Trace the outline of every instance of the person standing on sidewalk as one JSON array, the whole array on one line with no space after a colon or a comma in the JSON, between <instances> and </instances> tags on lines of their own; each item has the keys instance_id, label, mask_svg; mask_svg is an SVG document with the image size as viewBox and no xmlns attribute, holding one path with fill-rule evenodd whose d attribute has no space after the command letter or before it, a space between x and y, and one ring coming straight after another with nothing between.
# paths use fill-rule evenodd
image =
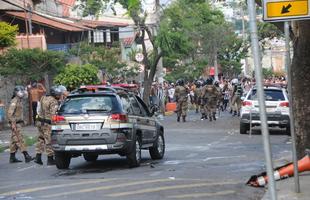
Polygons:
<instances>
[{"instance_id":1,"label":"person standing on sidewalk","mask_svg":"<svg viewBox=\"0 0 310 200\"><path fill-rule=\"evenodd\" d=\"M28 154L26 146L21 131L23 123L24 125L23 116L23 104L22 100L23 98L27 98L28 94L24 87L22 86L16 86L14 89L13 97L10 103L8 110L8 118L11 128L12 131L10 145L10 157L9 162L12 163L22 162L23 161L18 160L15 155L18 149L23 153L25 160L26 164L27 163L34 159Z\"/></svg>"},{"instance_id":2,"label":"person standing on sidewalk","mask_svg":"<svg viewBox=\"0 0 310 200\"><path fill-rule=\"evenodd\" d=\"M36 155L35 160L34 162L38 164L43 165L42 158L42 154L45 148L45 150L47 154L47 165L55 165L54 154L54 152L51 145L51 128L52 116L55 115L58 108L58 102L62 96L62 92L63 92L61 88L56 86L52 86L54 87L51 87L50 92L48 95L42 97L40 101L40 109L38 113L38 129L39 133L38 140L36 146Z\"/></svg>"},{"instance_id":3,"label":"person standing on sidewalk","mask_svg":"<svg viewBox=\"0 0 310 200\"><path fill-rule=\"evenodd\" d=\"M32 116L34 125L36 125L36 121L37 111L38 103L40 100L40 99L46 91L45 87L40 83L38 83L35 81L34 81L31 86L30 93L30 97L32 109Z\"/></svg>"}]
</instances>

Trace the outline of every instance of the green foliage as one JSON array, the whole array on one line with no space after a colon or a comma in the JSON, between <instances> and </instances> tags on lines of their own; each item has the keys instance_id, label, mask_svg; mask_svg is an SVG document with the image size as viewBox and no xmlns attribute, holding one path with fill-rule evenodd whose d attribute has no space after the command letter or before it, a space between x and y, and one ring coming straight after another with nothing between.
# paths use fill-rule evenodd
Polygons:
<instances>
[{"instance_id":1,"label":"green foliage","mask_svg":"<svg viewBox=\"0 0 310 200\"><path fill-rule=\"evenodd\" d=\"M60 52L50 51L43 51L39 49L24 49L20 50L12 48L8 50L4 55L0 55L0 75L7 76L5 77L14 76L20 78L21 82L26 82L33 79L38 80L43 78L46 73L52 75L57 73L64 68L66 62L64 53Z\"/></svg>"},{"instance_id":2,"label":"green foliage","mask_svg":"<svg viewBox=\"0 0 310 200\"><path fill-rule=\"evenodd\" d=\"M73 90L83 85L99 84L99 80L97 76L98 72L98 68L95 66L90 64L86 64L81 66L76 64L68 64L64 69L64 70L57 75L54 80L55 85L56 84L60 84L66 86L69 90Z\"/></svg>"},{"instance_id":3,"label":"green foliage","mask_svg":"<svg viewBox=\"0 0 310 200\"><path fill-rule=\"evenodd\" d=\"M268 68L262 68L263 75L264 79L272 78L274 75L274 73L272 69Z\"/></svg>"},{"instance_id":4,"label":"green foliage","mask_svg":"<svg viewBox=\"0 0 310 200\"><path fill-rule=\"evenodd\" d=\"M233 29L233 25L226 22L222 12L211 7L210 4L202 1L177 0L165 10L161 21L159 34L157 38L158 45L161 47L165 54L164 61L164 66L168 68L172 73L168 74L166 78L171 79L177 79L185 71L184 76L189 79L197 78L202 75L203 71L208 64L213 64L216 54L222 67L224 73L235 74L233 73L239 74L241 71L241 59L245 58L247 50L243 41L237 37ZM179 65L180 61L188 64ZM188 76L187 73L193 73Z\"/></svg>"},{"instance_id":5,"label":"green foliage","mask_svg":"<svg viewBox=\"0 0 310 200\"><path fill-rule=\"evenodd\" d=\"M258 34L259 40L262 40L266 38L272 39L274 38L278 38L283 36L283 33L273 24L266 22L259 22L257 23L258 29Z\"/></svg>"},{"instance_id":6,"label":"green foliage","mask_svg":"<svg viewBox=\"0 0 310 200\"><path fill-rule=\"evenodd\" d=\"M3 48L13 46L16 44L16 36L18 32L18 26L16 25L12 26L9 24L5 22L0 22L0 48Z\"/></svg>"},{"instance_id":7,"label":"green foliage","mask_svg":"<svg viewBox=\"0 0 310 200\"><path fill-rule=\"evenodd\" d=\"M81 44L79 48L74 48L70 50L69 54L80 57L84 65L88 63L104 71L111 79L115 77L128 77L136 76L138 73L139 69L136 67L128 67L125 63L120 61L121 59L120 54L121 56L121 52L120 48L116 48L116 47L109 48L102 46L95 46L84 43L82 44Z\"/></svg>"}]
</instances>

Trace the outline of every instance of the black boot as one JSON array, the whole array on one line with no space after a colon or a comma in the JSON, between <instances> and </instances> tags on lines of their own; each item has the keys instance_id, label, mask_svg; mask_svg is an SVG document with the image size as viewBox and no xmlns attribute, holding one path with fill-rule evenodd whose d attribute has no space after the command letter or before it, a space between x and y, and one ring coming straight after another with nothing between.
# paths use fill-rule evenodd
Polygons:
<instances>
[{"instance_id":1,"label":"black boot","mask_svg":"<svg viewBox=\"0 0 310 200\"><path fill-rule=\"evenodd\" d=\"M23 161L19 160L15 157L15 153L10 153L10 157L9 162L12 163L16 163L21 162Z\"/></svg>"},{"instance_id":2,"label":"black boot","mask_svg":"<svg viewBox=\"0 0 310 200\"><path fill-rule=\"evenodd\" d=\"M186 122L186 116L182 116L183 122Z\"/></svg>"},{"instance_id":3,"label":"black boot","mask_svg":"<svg viewBox=\"0 0 310 200\"><path fill-rule=\"evenodd\" d=\"M199 113L199 111L197 107L196 109L196 113Z\"/></svg>"},{"instance_id":4,"label":"black boot","mask_svg":"<svg viewBox=\"0 0 310 200\"><path fill-rule=\"evenodd\" d=\"M237 115L237 111L234 111L233 116L236 116Z\"/></svg>"},{"instance_id":5,"label":"black boot","mask_svg":"<svg viewBox=\"0 0 310 200\"><path fill-rule=\"evenodd\" d=\"M36 154L36 156L34 162L40 165L43 165L42 158L41 159L41 154Z\"/></svg>"},{"instance_id":6,"label":"black boot","mask_svg":"<svg viewBox=\"0 0 310 200\"><path fill-rule=\"evenodd\" d=\"M215 115L216 113L214 111L212 118L213 116L213 120L216 121L216 116Z\"/></svg>"},{"instance_id":7,"label":"black boot","mask_svg":"<svg viewBox=\"0 0 310 200\"><path fill-rule=\"evenodd\" d=\"M209 116L209 120L211 123L212 119L212 116L210 114Z\"/></svg>"},{"instance_id":8,"label":"black boot","mask_svg":"<svg viewBox=\"0 0 310 200\"><path fill-rule=\"evenodd\" d=\"M35 158L33 158L29 155L27 151L23 151L25 152L21 152L23 153L25 158L25 162L27 163L33 160Z\"/></svg>"},{"instance_id":9,"label":"black boot","mask_svg":"<svg viewBox=\"0 0 310 200\"><path fill-rule=\"evenodd\" d=\"M177 122L180 122L180 116L177 117Z\"/></svg>"},{"instance_id":10,"label":"black boot","mask_svg":"<svg viewBox=\"0 0 310 200\"><path fill-rule=\"evenodd\" d=\"M202 113L201 120L204 120L205 119L205 115L203 114Z\"/></svg>"},{"instance_id":11,"label":"black boot","mask_svg":"<svg viewBox=\"0 0 310 200\"><path fill-rule=\"evenodd\" d=\"M48 156L47 161L47 165L55 165L56 164L54 158L54 156Z\"/></svg>"}]
</instances>

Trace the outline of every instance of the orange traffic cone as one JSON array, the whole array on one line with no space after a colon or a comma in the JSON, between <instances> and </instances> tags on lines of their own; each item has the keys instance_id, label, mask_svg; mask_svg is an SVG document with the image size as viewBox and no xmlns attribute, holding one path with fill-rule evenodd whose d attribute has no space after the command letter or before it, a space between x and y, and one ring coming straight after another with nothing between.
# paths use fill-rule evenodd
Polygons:
<instances>
[{"instance_id":1,"label":"orange traffic cone","mask_svg":"<svg viewBox=\"0 0 310 200\"><path fill-rule=\"evenodd\" d=\"M294 166L291 162L291 164L286 165L277 169L274 173L274 176L275 180L278 180L286 178L294 175ZM265 172L260 176L254 176L249 180L247 184L257 187L264 186L268 183L268 177ZM305 157L298 161L298 172L310 171L310 159L309 155L305 156Z\"/></svg>"}]
</instances>

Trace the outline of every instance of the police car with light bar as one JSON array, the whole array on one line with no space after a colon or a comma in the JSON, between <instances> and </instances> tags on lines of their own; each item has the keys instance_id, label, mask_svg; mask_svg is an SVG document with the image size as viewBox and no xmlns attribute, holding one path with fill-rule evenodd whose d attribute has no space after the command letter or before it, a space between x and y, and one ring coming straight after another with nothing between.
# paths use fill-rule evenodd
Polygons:
<instances>
[{"instance_id":1,"label":"police car with light bar","mask_svg":"<svg viewBox=\"0 0 310 200\"><path fill-rule=\"evenodd\" d=\"M124 88L113 86L92 85L90 86L83 86L71 93L58 109L57 115L53 116L52 124L52 146L55 152L56 167L60 169L67 169L70 164L70 160L75 157L83 156L86 161L93 162L97 160L99 155L106 154L118 154L126 157L130 167L136 167L140 165L141 159L141 150L148 150L152 159L161 159L164 157L165 149L164 128L154 115L148 108L141 98Z\"/></svg>"}]
</instances>

